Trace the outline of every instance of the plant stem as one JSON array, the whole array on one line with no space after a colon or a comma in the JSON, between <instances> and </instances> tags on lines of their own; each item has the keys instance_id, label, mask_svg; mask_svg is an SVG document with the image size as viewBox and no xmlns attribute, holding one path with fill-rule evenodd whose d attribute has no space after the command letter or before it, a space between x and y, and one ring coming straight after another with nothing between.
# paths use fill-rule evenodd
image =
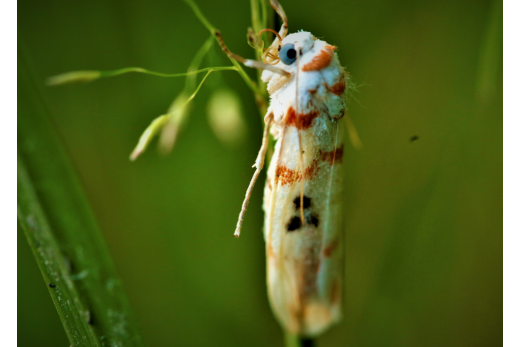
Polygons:
<instances>
[{"instance_id":1,"label":"plant stem","mask_svg":"<svg viewBox=\"0 0 520 347\"><path fill-rule=\"evenodd\" d=\"M307 338L286 332L285 335L285 347L315 347L316 345L315 340L311 338Z\"/></svg>"},{"instance_id":2,"label":"plant stem","mask_svg":"<svg viewBox=\"0 0 520 347\"><path fill-rule=\"evenodd\" d=\"M235 59L229 58L232 63L245 82L253 92L256 100L261 110L261 113L264 114L267 109L267 100L265 94L251 79L247 74L242 67ZM219 42L219 39L217 35L218 31L206 18L202 13L198 7L193 0L184 0L192 9L194 13L197 17L204 25L210 32L216 41Z\"/></svg>"}]
</instances>

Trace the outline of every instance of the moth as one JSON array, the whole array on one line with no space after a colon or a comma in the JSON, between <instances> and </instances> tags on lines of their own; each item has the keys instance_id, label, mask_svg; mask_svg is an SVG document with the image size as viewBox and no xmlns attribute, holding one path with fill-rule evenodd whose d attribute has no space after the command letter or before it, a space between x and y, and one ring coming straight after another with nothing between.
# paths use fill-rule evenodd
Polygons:
<instances>
[{"instance_id":1,"label":"moth","mask_svg":"<svg viewBox=\"0 0 520 347\"><path fill-rule=\"evenodd\" d=\"M339 62L335 47L314 37L311 33L302 31L288 35L287 18L278 0L270 0L271 4L283 22L275 40L265 52L263 62L245 59L230 52L223 42L221 35L217 33L222 48L227 55L247 66L264 70L262 76L270 95L270 105L264 119L265 125L262 144L254 166L256 170L246 194L234 236L239 236L245 212L255 183L264 164L270 132L277 142L268 170L264 194L263 208L265 212L264 236L266 245L268 296L275 315L287 332L304 336L316 336L340 320L343 270L342 227L342 189L344 141L342 119L345 113L348 75Z\"/></svg>"}]
</instances>

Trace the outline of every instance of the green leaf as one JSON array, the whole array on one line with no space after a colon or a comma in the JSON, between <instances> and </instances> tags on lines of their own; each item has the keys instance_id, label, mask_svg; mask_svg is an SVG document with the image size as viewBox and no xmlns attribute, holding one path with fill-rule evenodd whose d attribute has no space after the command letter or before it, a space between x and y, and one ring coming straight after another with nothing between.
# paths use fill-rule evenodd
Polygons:
<instances>
[{"instance_id":1,"label":"green leaf","mask_svg":"<svg viewBox=\"0 0 520 347\"><path fill-rule=\"evenodd\" d=\"M18 100L25 100L18 103L18 220L24 230L71 344L76 347L83 346L143 346L121 284L109 255L107 248L74 172L49 120L49 113L39 89L31 75L28 62L23 53L19 51L18 76Z\"/></svg>"}]
</instances>

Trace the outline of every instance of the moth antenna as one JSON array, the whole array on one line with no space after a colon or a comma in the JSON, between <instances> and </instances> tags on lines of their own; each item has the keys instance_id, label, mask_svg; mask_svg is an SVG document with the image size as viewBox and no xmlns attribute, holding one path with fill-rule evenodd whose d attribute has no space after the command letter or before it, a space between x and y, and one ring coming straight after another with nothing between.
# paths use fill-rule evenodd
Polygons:
<instances>
[{"instance_id":1,"label":"moth antenna","mask_svg":"<svg viewBox=\"0 0 520 347\"><path fill-rule=\"evenodd\" d=\"M268 31L271 32L276 35L280 43L283 39L281 37L279 33L272 29L268 28L264 29L263 29L258 33L258 37L259 36L264 32Z\"/></svg>"},{"instance_id":2,"label":"moth antenna","mask_svg":"<svg viewBox=\"0 0 520 347\"><path fill-rule=\"evenodd\" d=\"M256 169L252 179L246 192L246 196L242 206L241 212L240 212L234 236L238 238L240 235L241 228L243 223L244 217L252 192L253 188L264 165L265 160L265 156L268 146L268 138L269 134L270 124L273 118L273 114L270 113L266 120L262 142L262 144L254 165L252 166L257 168Z\"/></svg>"},{"instance_id":3,"label":"moth antenna","mask_svg":"<svg viewBox=\"0 0 520 347\"><path fill-rule=\"evenodd\" d=\"M288 30L287 17L282 7L278 1L279 0L270 0L270 3L273 8L279 16L281 19L283 23L280 29L279 34L279 41L274 40L273 45L274 45L283 40L287 34Z\"/></svg>"},{"instance_id":4,"label":"moth antenna","mask_svg":"<svg viewBox=\"0 0 520 347\"><path fill-rule=\"evenodd\" d=\"M301 165L301 171L302 177L301 181L300 198L300 213L301 217L302 225L305 225L304 210L304 204L303 200L304 196L305 172L305 168L303 154L302 141L300 129L301 128L300 124L299 107L298 108L299 102L298 92L299 80L299 70L300 52L300 48L298 45L296 48L296 64L295 93L296 98L295 105L295 109L297 126L299 153Z\"/></svg>"},{"instance_id":5,"label":"moth antenna","mask_svg":"<svg viewBox=\"0 0 520 347\"><path fill-rule=\"evenodd\" d=\"M224 42L221 34L219 31L215 31L214 34L217 38L220 45L225 54L229 57L245 65L245 66L259 69L268 70L278 74L286 76L290 75L290 73L281 68L265 63L254 60L246 59L231 52L227 47Z\"/></svg>"}]
</instances>

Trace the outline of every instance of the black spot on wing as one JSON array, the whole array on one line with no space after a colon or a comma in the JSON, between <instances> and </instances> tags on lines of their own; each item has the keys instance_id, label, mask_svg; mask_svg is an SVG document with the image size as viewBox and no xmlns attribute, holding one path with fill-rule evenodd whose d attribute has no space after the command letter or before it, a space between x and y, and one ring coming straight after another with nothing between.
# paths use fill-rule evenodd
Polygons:
<instances>
[{"instance_id":1,"label":"black spot on wing","mask_svg":"<svg viewBox=\"0 0 520 347\"><path fill-rule=\"evenodd\" d=\"M318 216L312 215L310 217L306 218L306 222L309 224L311 224L315 226L316 227L318 227L319 223L319 221L317 217Z\"/></svg>"},{"instance_id":2,"label":"black spot on wing","mask_svg":"<svg viewBox=\"0 0 520 347\"><path fill-rule=\"evenodd\" d=\"M303 208L306 209L310 207L311 205L311 200L309 197L305 196L303 198ZM301 204L301 200L300 196L299 196L295 198L293 202L297 210L300 209Z\"/></svg>"},{"instance_id":3,"label":"black spot on wing","mask_svg":"<svg viewBox=\"0 0 520 347\"><path fill-rule=\"evenodd\" d=\"M301 226L301 221L300 217L293 217L287 226L287 231L289 232L294 231L300 228Z\"/></svg>"}]
</instances>

